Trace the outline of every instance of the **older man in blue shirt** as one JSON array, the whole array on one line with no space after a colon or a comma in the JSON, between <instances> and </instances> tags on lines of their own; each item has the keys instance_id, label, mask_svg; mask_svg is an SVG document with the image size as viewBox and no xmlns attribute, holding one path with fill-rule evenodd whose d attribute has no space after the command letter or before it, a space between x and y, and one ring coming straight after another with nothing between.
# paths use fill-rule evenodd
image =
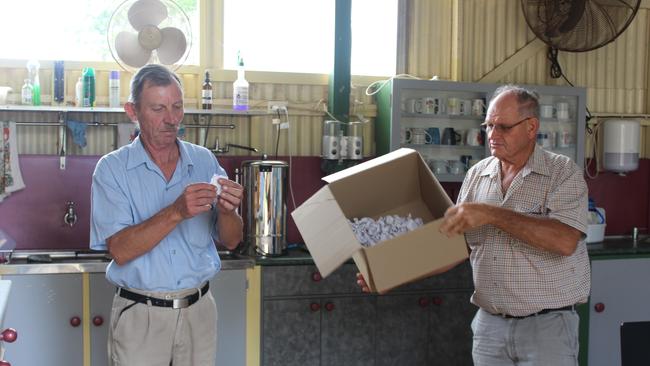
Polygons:
<instances>
[{"instance_id":1,"label":"older man in blue shirt","mask_svg":"<svg viewBox=\"0 0 650 366\"><path fill-rule=\"evenodd\" d=\"M203 147L179 140L176 135L184 114L182 86L178 77L161 65L146 65L135 74L132 81L130 101L124 106L127 116L140 125L141 133L132 143L106 155L98 162L92 179L91 249L109 250L113 258L107 269L106 278L117 286L111 317L108 346L110 365L215 365L217 312L214 300L208 289L210 280L221 267L215 242L233 250L243 238L241 217L236 212L244 192L239 184L224 178L218 179L222 189L218 197L216 187L209 183L214 174L226 176L225 172L211 152Z\"/></svg>"}]
</instances>

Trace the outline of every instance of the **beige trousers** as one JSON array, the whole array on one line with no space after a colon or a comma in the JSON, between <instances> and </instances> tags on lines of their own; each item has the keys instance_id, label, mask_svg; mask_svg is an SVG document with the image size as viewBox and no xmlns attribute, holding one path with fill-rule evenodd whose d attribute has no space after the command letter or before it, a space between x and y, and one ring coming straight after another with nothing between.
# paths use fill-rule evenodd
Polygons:
<instances>
[{"instance_id":1,"label":"beige trousers","mask_svg":"<svg viewBox=\"0 0 650 366\"><path fill-rule=\"evenodd\" d=\"M108 339L108 365L114 366L214 366L216 361L217 313L215 301L209 290L205 295L190 307L179 309L151 306L139 303L123 310L135 302L116 295L114 295ZM196 292L196 288L173 293L150 293L137 292L158 298L180 298Z\"/></svg>"}]
</instances>

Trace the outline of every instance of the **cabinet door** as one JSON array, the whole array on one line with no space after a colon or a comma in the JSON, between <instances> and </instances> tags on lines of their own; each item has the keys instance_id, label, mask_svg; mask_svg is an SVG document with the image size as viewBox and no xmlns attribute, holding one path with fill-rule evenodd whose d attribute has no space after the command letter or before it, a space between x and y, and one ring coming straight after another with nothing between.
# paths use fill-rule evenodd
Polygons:
<instances>
[{"instance_id":1,"label":"cabinet door","mask_svg":"<svg viewBox=\"0 0 650 366\"><path fill-rule=\"evenodd\" d=\"M225 270L219 272L210 282L210 288L216 303L218 311L217 332L217 350L216 365L245 365L246 355L246 270Z\"/></svg>"},{"instance_id":2,"label":"cabinet door","mask_svg":"<svg viewBox=\"0 0 650 366\"><path fill-rule=\"evenodd\" d=\"M106 280L104 273L89 273L90 293L90 335L91 347L90 351L91 355L91 365L96 366L106 366L108 362L107 347L107 342L113 296L115 293L115 286Z\"/></svg>"},{"instance_id":3,"label":"cabinet door","mask_svg":"<svg viewBox=\"0 0 650 366\"><path fill-rule=\"evenodd\" d=\"M355 297L323 299L321 311L322 316L321 327L321 366L373 365L375 359L374 355L375 349L375 297L362 297Z\"/></svg>"},{"instance_id":4,"label":"cabinet door","mask_svg":"<svg viewBox=\"0 0 650 366\"><path fill-rule=\"evenodd\" d=\"M650 301L650 291L647 282L650 277L650 258L640 259L598 260L592 261L592 284L590 301L588 362L590 366L615 366L621 364L620 345L620 327L623 322L650 321L650 309L647 305ZM602 311L596 311L601 309L597 304L603 304Z\"/></svg>"},{"instance_id":5,"label":"cabinet door","mask_svg":"<svg viewBox=\"0 0 650 366\"><path fill-rule=\"evenodd\" d=\"M282 266L273 266L263 267L262 278L262 289L264 297L278 296L309 295L340 293L361 293L360 288L356 284L356 272L358 272L354 264L345 264L325 278L322 277L316 266L312 265Z\"/></svg>"},{"instance_id":6,"label":"cabinet door","mask_svg":"<svg viewBox=\"0 0 650 366\"><path fill-rule=\"evenodd\" d=\"M49 274L47 275L6 275L2 277L12 281L11 293L7 306L4 322L5 327L14 327L18 332L18 338L16 342L5 346L5 353L4 358L15 365L81 365L83 360L82 325L73 327L69 321L74 317L82 318L82 295L81 276L77 274Z\"/></svg>"},{"instance_id":7,"label":"cabinet door","mask_svg":"<svg viewBox=\"0 0 650 366\"><path fill-rule=\"evenodd\" d=\"M262 366L293 366L320 365L320 345L321 341L320 330L320 300L299 299L263 301L262 320Z\"/></svg>"},{"instance_id":8,"label":"cabinet door","mask_svg":"<svg viewBox=\"0 0 650 366\"><path fill-rule=\"evenodd\" d=\"M471 322L477 308L470 303L471 292L460 292L454 293L453 292L432 295L432 309L429 320L428 360L427 365L473 365L471 352L473 335L471 329Z\"/></svg>"},{"instance_id":9,"label":"cabinet door","mask_svg":"<svg viewBox=\"0 0 650 366\"><path fill-rule=\"evenodd\" d=\"M375 366L400 366L404 365L417 366L427 366L427 330L431 301L429 297L422 295L400 295L396 296L388 295L377 297L377 309L376 332L377 341Z\"/></svg>"}]
</instances>

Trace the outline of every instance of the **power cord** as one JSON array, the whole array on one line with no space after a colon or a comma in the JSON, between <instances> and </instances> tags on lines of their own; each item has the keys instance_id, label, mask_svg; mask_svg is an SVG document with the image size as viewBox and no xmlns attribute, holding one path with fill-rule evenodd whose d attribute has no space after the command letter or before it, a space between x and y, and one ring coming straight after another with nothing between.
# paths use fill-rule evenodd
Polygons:
<instances>
[{"instance_id":1,"label":"power cord","mask_svg":"<svg viewBox=\"0 0 650 366\"><path fill-rule=\"evenodd\" d=\"M383 80L379 80L372 83L366 88L365 93L367 96L371 96L378 93L381 89L382 89L391 81L396 78L403 77L419 80L421 79L417 77L409 74L399 74L392 76L388 79ZM375 85L379 85L375 90L371 92L372 89L375 88ZM435 75L434 78L436 78Z\"/></svg>"},{"instance_id":2,"label":"power cord","mask_svg":"<svg viewBox=\"0 0 650 366\"><path fill-rule=\"evenodd\" d=\"M562 77L564 81L572 87L575 85L570 81L568 79L564 73L558 59L558 49L553 47L549 47L547 53L547 58L551 64L550 69L550 76L556 79ZM587 106L585 104L586 114L586 123L587 121L586 129L590 134L593 132L587 123L593 118Z\"/></svg>"},{"instance_id":3,"label":"power cord","mask_svg":"<svg viewBox=\"0 0 650 366\"><path fill-rule=\"evenodd\" d=\"M277 132L278 134L276 142L276 151L275 155L277 160L279 145L279 138L282 124L282 117L281 112L285 112L284 113L286 119L285 122L288 127L287 137L288 141L287 145L288 145L289 164L288 175L288 187L294 211L296 207L296 202L293 189L292 179L293 175L292 152L291 126L290 126L288 109L283 106L277 109L278 119L280 119L280 123L278 125Z\"/></svg>"}]
</instances>

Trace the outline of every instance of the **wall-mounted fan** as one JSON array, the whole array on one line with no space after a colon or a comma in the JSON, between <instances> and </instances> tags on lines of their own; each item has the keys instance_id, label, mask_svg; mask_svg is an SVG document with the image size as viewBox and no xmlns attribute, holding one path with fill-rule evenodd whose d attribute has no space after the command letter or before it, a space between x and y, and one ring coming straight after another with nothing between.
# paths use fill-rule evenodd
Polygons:
<instances>
[{"instance_id":1,"label":"wall-mounted fan","mask_svg":"<svg viewBox=\"0 0 650 366\"><path fill-rule=\"evenodd\" d=\"M634 18L640 5L641 0L521 0L522 9L529 26L536 36L553 48L558 50L574 52L580 52L592 50L603 46L613 41L627 28Z\"/></svg>"},{"instance_id":2,"label":"wall-mounted fan","mask_svg":"<svg viewBox=\"0 0 650 366\"><path fill-rule=\"evenodd\" d=\"M121 3L114 11L109 22L107 36L110 51L113 57L120 66L127 71L132 71L149 63L163 64L174 70L181 66L188 57L191 46L191 29L188 16L174 0L128 0Z\"/></svg>"}]
</instances>

